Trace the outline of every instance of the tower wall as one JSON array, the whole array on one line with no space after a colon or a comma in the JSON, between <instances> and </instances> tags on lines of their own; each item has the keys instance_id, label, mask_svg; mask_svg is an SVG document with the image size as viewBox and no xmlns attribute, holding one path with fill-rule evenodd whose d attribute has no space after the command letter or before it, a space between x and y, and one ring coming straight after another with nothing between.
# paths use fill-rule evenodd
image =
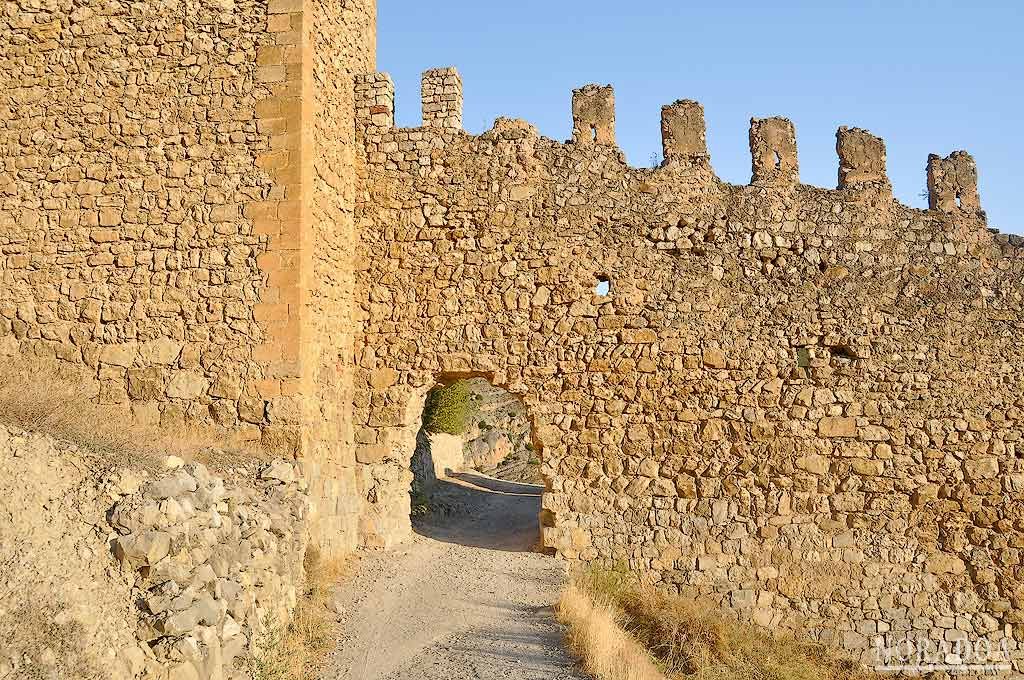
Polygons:
<instances>
[{"instance_id":1,"label":"tower wall","mask_svg":"<svg viewBox=\"0 0 1024 680\"><path fill-rule=\"evenodd\" d=\"M0 15L0 89L8 104L0 109L0 354L41 356L81 369L96 380L97 399L123 417L173 428L198 425L222 428L226 440L299 456L309 463L324 547L339 552L355 547L358 515L351 418L354 319L355 179L353 75L375 68L376 3L371 0L238 0L229 12L213 1L114 4L60 2Z\"/></svg>"}]
</instances>

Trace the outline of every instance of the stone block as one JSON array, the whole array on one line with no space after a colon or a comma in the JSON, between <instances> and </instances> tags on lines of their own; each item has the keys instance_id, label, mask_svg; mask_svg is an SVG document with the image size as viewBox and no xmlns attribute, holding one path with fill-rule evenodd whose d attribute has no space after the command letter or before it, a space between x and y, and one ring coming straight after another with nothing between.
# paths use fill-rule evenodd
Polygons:
<instances>
[{"instance_id":1,"label":"stone block","mask_svg":"<svg viewBox=\"0 0 1024 680\"><path fill-rule=\"evenodd\" d=\"M818 434L823 437L830 438L855 438L858 434L856 419L849 417L827 417L821 419L818 423Z\"/></svg>"},{"instance_id":2,"label":"stone block","mask_svg":"<svg viewBox=\"0 0 1024 680\"><path fill-rule=\"evenodd\" d=\"M195 399L206 393L209 386L209 382L201 373L194 371L182 371L174 371L167 385L166 395L171 398L187 400Z\"/></svg>"}]
</instances>

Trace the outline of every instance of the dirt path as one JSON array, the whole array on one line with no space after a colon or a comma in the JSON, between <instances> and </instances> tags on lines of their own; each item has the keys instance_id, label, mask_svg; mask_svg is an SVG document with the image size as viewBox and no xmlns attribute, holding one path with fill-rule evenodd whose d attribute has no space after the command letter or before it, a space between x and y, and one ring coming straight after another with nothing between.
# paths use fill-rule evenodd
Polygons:
<instances>
[{"instance_id":1,"label":"dirt path","mask_svg":"<svg viewBox=\"0 0 1024 680\"><path fill-rule=\"evenodd\" d=\"M482 679L551 680L583 678L561 645L562 628L553 620L552 608L565 575L562 562L530 551L538 538L539 487L512 483L464 473L456 480L441 482L439 492L443 500L458 507L453 514L418 524L415 538L397 551L367 554L335 598L340 611L344 612L343 635L323 678L333 680L441 680Z\"/></svg>"}]
</instances>

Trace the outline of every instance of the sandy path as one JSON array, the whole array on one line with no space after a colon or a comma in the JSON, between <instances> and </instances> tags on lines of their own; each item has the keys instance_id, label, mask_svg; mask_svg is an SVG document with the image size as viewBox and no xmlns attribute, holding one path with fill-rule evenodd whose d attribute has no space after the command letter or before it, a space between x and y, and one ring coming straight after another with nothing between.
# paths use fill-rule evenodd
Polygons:
<instances>
[{"instance_id":1,"label":"sandy path","mask_svg":"<svg viewBox=\"0 0 1024 680\"><path fill-rule=\"evenodd\" d=\"M367 554L335 598L343 613L343 636L323 677L332 680L445 680L514 678L518 680L584 679L561 646L562 628L554 621L551 609L565 576L561 562L530 551L538 537L539 487L502 482L473 474L462 474L460 480L440 482L443 499L463 507L452 515L419 524L415 538L397 551Z\"/></svg>"}]
</instances>

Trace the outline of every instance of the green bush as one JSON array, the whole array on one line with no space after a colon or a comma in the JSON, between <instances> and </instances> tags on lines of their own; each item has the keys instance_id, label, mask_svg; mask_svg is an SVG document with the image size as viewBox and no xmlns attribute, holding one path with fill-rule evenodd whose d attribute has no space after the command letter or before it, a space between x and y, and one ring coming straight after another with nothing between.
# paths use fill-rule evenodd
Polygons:
<instances>
[{"instance_id":1,"label":"green bush","mask_svg":"<svg viewBox=\"0 0 1024 680\"><path fill-rule=\"evenodd\" d=\"M424 409L423 420L424 429L432 433L446 433L454 435L461 435L466 431L470 414L470 399L467 381L460 380L449 385L442 385L434 388L428 393Z\"/></svg>"}]
</instances>

